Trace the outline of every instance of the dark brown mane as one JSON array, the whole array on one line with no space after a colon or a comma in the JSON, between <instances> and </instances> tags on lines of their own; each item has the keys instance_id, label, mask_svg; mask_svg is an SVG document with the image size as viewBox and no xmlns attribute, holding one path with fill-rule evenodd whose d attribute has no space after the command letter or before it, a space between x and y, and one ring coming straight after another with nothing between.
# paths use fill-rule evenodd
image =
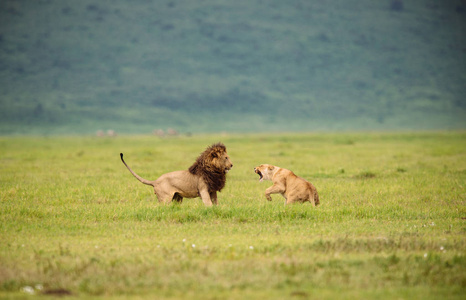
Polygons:
<instances>
[{"instance_id":1,"label":"dark brown mane","mask_svg":"<svg viewBox=\"0 0 466 300\"><path fill-rule=\"evenodd\" d=\"M200 155L194 163L189 169L190 174L201 176L204 180L208 186L209 192L221 191L225 185L226 181L225 168L222 164L218 165L213 163L213 159L217 158L226 153L226 149L225 145L221 143L217 143L210 146L202 153Z\"/></svg>"}]
</instances>

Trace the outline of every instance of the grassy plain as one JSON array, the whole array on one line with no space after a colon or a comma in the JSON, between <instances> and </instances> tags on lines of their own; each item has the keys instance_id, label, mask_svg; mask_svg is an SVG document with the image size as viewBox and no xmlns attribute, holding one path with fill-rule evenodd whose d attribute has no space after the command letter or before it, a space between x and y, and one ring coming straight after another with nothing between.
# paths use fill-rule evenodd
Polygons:
<instances>
[{"instance_id":1,"label":"grassy plain","mask_svg":"<svg viewBox=\"0 0 466 300\"><path fill-rule=\"evenodd\" d=\"M41 294L41 300L63 294L82 298L233 299L255 298L262 299L463 299L466 292L466 191L466 132L425 132L421 133L390 133L211 135L162 139L148 136L124 136L113 138L79 137L0 137L0 298L21 299ZM154 179L165 172L187 168L207 145L218 141L225 143L234 164L225 188L219 195L219 206L211 208L204 207L200 199L185 199L182 204L160 205L151 189L135 180L119 160L119 153L124 152L127 163L144 178ZM285 207L280 196L267 203L263 194L270 182L259 182L252 168L261 163L271 163L291 170L312 182L320 193L321 205L316 208L306 204Z\"/></svg>"}]
</instances>

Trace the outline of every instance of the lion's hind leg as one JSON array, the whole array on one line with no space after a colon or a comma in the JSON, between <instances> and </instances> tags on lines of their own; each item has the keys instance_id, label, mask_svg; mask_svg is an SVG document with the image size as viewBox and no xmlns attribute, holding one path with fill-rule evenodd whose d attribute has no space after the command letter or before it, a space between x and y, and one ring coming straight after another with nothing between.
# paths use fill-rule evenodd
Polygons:
<instances>
[{"instance_id":1,"label":"lion's hind leg","mask_svg":"<svg viewBox=\"0 0 466 300\"><path fill-rule=\"evenodd\" d=\"M160 203L164 203L167 204L171 202L173 200L177 200L173 198L175 198L175 194L173 193L169 193L162 191L156 191L155 193L157 196L157 198ZM183 198L180 195L181 199Z\"/></svg>"},{"instance_id":2,"label":"lion's hind leg","mask_svg":"<svg viewBox=\"0 0 466 300\"><path fill-rule=\"evenodd\" d=\"M176 202L177 203L181 204L183 200L183 198L179 193L175 193L173 196L172 201Z\"/></svg>"}]
</instances>

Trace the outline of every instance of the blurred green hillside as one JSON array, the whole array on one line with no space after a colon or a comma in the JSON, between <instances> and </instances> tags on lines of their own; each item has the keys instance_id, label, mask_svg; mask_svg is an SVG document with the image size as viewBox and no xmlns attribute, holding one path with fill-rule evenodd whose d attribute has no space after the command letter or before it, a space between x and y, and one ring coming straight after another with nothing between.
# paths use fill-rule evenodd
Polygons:
<instances>
[{"instance_id":1,"label":"blurred green hillside","mask_svg":"<svg viewBox=\"0 0 466 300\"><path fill-rule=\"evenodd\" d=\"M344 0L316 1L206 0L200 1L178 0L156 1L144 0L80 1L62 0L1 0L0 5L0 134L47 134L92 133L99 129L112 129L124 133L145 133L157 128L175 128L182 132L328 130L372 129L465 129L466 123L466 0Z\"/></svg>"}]
</instances>

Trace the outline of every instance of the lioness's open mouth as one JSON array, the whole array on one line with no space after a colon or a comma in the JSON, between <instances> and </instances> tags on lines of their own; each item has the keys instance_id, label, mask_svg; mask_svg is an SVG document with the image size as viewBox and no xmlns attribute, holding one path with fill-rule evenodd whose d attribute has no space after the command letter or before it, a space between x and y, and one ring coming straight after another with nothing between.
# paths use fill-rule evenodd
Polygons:
<instances>
[{"instance_id":1,"label":"lioness's open mouth","mask_svg":"<svg viewBox=\"0 0 466 300\"><path fill-rule=\"evenodd\" d=\"M260 180L258 181L262 181L263 180L263 176L261 172L259 170L255 169L255 172L260 176Z\"/></svg>"}]
</instances>

